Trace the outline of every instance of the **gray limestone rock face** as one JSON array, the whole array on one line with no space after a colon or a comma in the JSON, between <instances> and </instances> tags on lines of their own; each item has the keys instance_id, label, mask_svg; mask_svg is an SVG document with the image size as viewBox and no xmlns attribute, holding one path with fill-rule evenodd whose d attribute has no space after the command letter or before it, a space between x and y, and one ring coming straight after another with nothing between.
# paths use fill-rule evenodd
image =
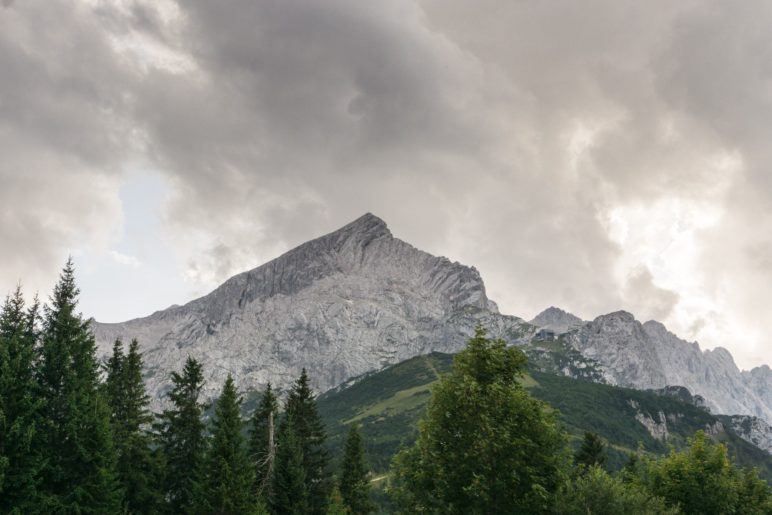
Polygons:
<instances>
[{"instance_id":1,"label":"gray limestone rock face","mask_svg":"<svg viewBox=\"0 0 772 515\"><path fill-rule=\"evenodd\" d=\"M742 373L744 381L757 396L764 405L772 407L772 369L767 365L763 365ZM772 420L767 418L768 422L772 423ZM757 416L763 416L757 413L756 413Z\"/></svg>"},{"instance_id":2,"label":"gray limestone rock face","mask_svg":"<svg viewBox=\"0 0 772 515\"><path fill-rule=\"evenodd\" d=\"M731 427L738 436L771 454L772 454L772 427L761 418L745 415L735 415L730 417Z\"/></svg>"},{"instance_id":3,"label":"gray limestone rock face","mask_svg":"<svg viewBox=\"0 0 772 515\"><path fill-rule=\"evenodd\" d=\"M552 306L541 312L533 319L529 323L541 329L545 329L553 332L556 334L562 334L582 326L585 322L578 317L559 308Z\"/></svg>"},{"instance_id":4,"label":"gray limestone rock face","mask_svg":"<svg viewBox=\"0 0 772 515\"><path fill-rule=\"evenodd\" d=\"M527 324L517 317L501 315L486 294L485 287L476 269L422 252L393 236L383 221L369 213L337 231L304 244L253 270L234 276L211 293L183 306L176 306L126 323L92 325L101 355L107 356L115 339L138 339L148 370L146 381L155 408L160 405L169 386L170 372L180 369L188 355L204 363L207 398L216 395L229 372L241 390L262 389L269 383L280 390L288 388L305 367L317 391L325 391L355 376L431 351L454 352L462 349L478 324L483 324L492 335L514 343L526 333Z\"/></svg>"},{"instance_id":5,"label":"gray limestone rock face","mask_svg":"<svg viewBox=\"0 0 772 515\"><path fill-rule=\"evenodd\" d=\"M593 359L601 364L605 378L611 384L641 389L659 389L669 386L684 386L691 392L704 398L708 408L714 413L754 415L768 421L772 420L772 404L768 395L771 387L767 367L760 367L750 372L742 373L736 366L730 353L723 348L701 351L699 345L682 340L670 332L659 322L651 321L641 324L630 313L617 312L599 317L568 335L568 341L584 355Z\"/></svg>"}]
</instances>

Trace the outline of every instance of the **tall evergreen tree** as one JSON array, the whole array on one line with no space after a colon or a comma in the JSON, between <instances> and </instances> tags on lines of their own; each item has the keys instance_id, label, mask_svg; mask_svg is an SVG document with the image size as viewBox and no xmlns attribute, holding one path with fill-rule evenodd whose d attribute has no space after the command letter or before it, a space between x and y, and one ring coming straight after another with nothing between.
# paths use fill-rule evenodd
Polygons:
<instances>
[{"instance_id":1,"label":"tall evergreen tree","mask_svg":"<svg viewBox=\"0 0 772 515\"><path fill-rule=\"evenodd\" d=\"M324 515L332 486L328 472L329 456L325 447L326 437L326 432L317 407L315 397L310 387L307 373L305 367L289 394L285 405L285 423L291 422L300 447L303 458L303 466L308 495L309 515Z\"/></svg>"},{"instance_id":2,"label":"tall evergreen tree","mask_svg":"<svg viewBox=\"0 0 772 515\"><path fill-rule=\"evenodd\" d=\"M311 513L309 503L309 492L303 459L302 448L294 424L294 418L289 418L284 421L279 430L276 457L273 472L271 495L269 502L271 515L306 515Z\"/></svg>"},{"instance_id":3,"label":"tall evergreen tree","mask_svg":"<svg viewBox=\"0 0 772 515\"><path fill-rule=\"evenodd\" d=\"M181 373L172 372L172 389L168 395L172 407L161 414L157 426L159 443L165 462L165 496L168 502L168 509L173 513L183 513L192 512L199 495L202 467L206 449L205 428L202 418L204 406L199 400L204 381L201 364L189 356Z\"/></svg>"},{"instance_id":4,"label":"tall evergreen tree","mask_svg":"<svg viewBox=\"0 0 772 515\"><path fill-rule=\"evenodd\" d=\"M367 468L361 436L358 426L355 422L349 430L345 445L340 484L340 493L347 508L352 515L366 515L375 511L375 507L370 497L369 473Z\"/></svg>"},{"instance_id":5,"label":"tall evergreen tree","mask_svg":"<svg viewBox=\"0 0 772 515\"><path fill-rule=\"evenodd\" d=\"M254 491L256 495L266 499L270 498L270 487L276 448L276 434L278 430L278 402L269 382L258 406L255 410L251 421L249 447L249 451L255 470Z\"/></svg>"},{"instance_id":6,"label":"tall evergreen tree","mask_svg":"<svg viewBox=\"0 0 772 515\"><path fill-rule=\"evenodd\" d=\"M602 438L597 433L589 432L585 432L583 441L581 446L575 455L575 462L579 465L587 468L595 466L602 468L606 461L606 455L605 451L606 445Z\"/></svg>"},{"instance_id":7,"label":"tall evergreen tree","mask_svg":"<svg viewBox=\"0 0 772 515\"><path fill-rule=\"evenodd\" d=\"M247 444L242 432L244 424L240 415L241 399L237 394L232 377L229 374L224 385L221 396L216 403L211 442L206 459L204 472L202 506L207 514L228 515L254 514L257 506L255 497L252 492L254 469L248 455Z\"/></svg>"},{"instance_id":8,"label":"tall evergreen tree","mask_svg":"<svg viewBox=\"0 0 772 515\"><path fill-rule=\"evenodd\" d=\"M149 513L157 510L161 499L158 484L160 477L159 463L151 451L151 437L146 430L153 418L148 409L149 397L146 392L142 376L143 363L137 340L132 340L128 354L124 355L122 341L116 340L113 349L113 354L106 364L107 374L105 385L105 391L111 410L111 423L116 444L118 478L125 489L125 508L128 513Z\"/></svg>"},{"instance_id":9,"label":"tall evergreen tree","mask_svg":"<svg viewBox=\"0 0 772 515\"><path fill-rule=\"evenodd\" d=\"M44 450L46 461L41 488L51 498L47 511L74 513L115 513L120 511L122 492L115 473L115 455L110 426L110 414L99 383L99 369L94 338L87 322L75 311L79 292L75 282L74 268L71 258L67 263L54 290L50 305L45 311L38 374L39 387L45 403Z\"/></svg>"},{"instance_id":10,"label":"tall evergreen tree","mask_svg":"<svg viewBox=\"0 0 772 515\"><path fill-rule=\"evenodd\" d=\"M115 432L120 430L118 421L126 420L123 413L123 395L122 391L123 383L122 369L124 361L123 343L119 337L113 344L113 353L104 365L106 375L103 387L105 397L111 409L111 426Z\"/></svg>"},{"instance_id":11,"label":"tall evergreen tree","mask_svg":"<svg viewBox=\"0 0 772 515\"><path fill-rule=\"evenodd\" d=\"M38 395L34 372L37 335L38 307L37 300L27 311L20 286L8 297L0 310L0 468L4 469L0 483L0 513L32 513L43 503L38 490L43 462L40 452L40 414L42 405Z\"/></svg>"}]
</instances>

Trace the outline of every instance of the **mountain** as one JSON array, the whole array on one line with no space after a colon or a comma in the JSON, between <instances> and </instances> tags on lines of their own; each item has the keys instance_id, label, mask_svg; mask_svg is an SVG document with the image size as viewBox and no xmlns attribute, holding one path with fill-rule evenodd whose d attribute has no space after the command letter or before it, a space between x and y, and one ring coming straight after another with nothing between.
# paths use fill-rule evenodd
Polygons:
<instances>
[{"instance_id":1,"label":"mountain","mask_svg":"<svg viewBox=\"0 0 772 515\"><path fill-rule=\"evenodd\" d=\"M742 467L758 467L764 478L772 479L772 457L737 434L735 427L743 423L737 418L714 415L682 399L685 391L671 388L666 392L644 391L574 379L559 375L530 370L521 383L531 394L559 410L559 419L569 433L573 447L580 445L584 431L596 432L608 441L608 466L612 469L620 469L641 444L643 451L654 454L666 454L672 446L680 449L697 430L706 430L714 439L726 443L730 452ZM417 435L417 423L424 415L431 387L441 374L450 371L453 355L433 353L417 357L357 379L349 385L331 390L318 398L319 408L327 426L333 454L338 455L351 423L360 422L370 464L377 474L387 471L392 455L403 445L412 443ZM756 427L756 436L762 439L763 428ZM753 420L745 422L748 432L752 431Z\"/></svg>"},{"instance_id":2,"label":"mountain","mask_svg":"<svg viewBox=\"0 0 772 515\"><path fill-rule=\"evenodd\" d=\"M488 295L477 269L427 254L392 236L384 221L369 213L336 231L303 244L263 265L233 277L209 294L182 306L174 306L145 317L118 324L92 323L101 355L108 355L115 338L138 338L148 369L146 381L155 408L159 407L169 384L169 376L189 355L203 362L207 381L205 395L213 398L230 372L242 391L263 389L268 382L285 391L305 366L316 390L323 392L364 373L434 351L452 353L462 348L479 323L486 327L490 335L524 347L535 368L568 376L640 389L656 389L681 385L702 398L714 413L754 416L772 424L772 371L766 366L741 373L727 350L701 351L696 343L684 342L654 320L642 324L626 311L607 314L588 322L552 306L529 322L501 313Z\"/></svg>"},{"instance_id":3,"label":"mountain","mask_svg":"<svg viewBox=\"0 0 772 515\"><path fill-rule=\"evenodd\" d=\"M772 404L769 394L771 385L768 367L760 367L750 372L741 373L729 352L724 348L702 351L697 343L690 343L680 339L658 322L650 321L642 324L629 313L622 311L601 316L563 335L567 344L581 353L585 358L597 361L605 381L610 384L641 389L659 389L668 386L684 386L693 394L703 397L708 407L715 413L752 415L772 422Z\"/></svg>"},{"instance_id":4,"label":"mountain","mask_svg":"<svg viewBox=\"0 0 772 515\"><path fill-rule=\"evenodd\" d=\"M545 329L557 334L565 333L573 329L581 327L585 322L578 317L559 308L553 306L548 308L540 313L528 323L541 329Z\"/></svg>"},{"instance_id":5,"label":"mountain","mask_svg":"<svg viewBox=\"0 0 772 515\"><path fill-rule=\"evenodd\" d=\"M384 221L370 213L334 232L306 243L261 266L235 276L209 294L182 306L175 306L143 318L115 324L92 323L100 353L107 355L115 338L138 338L148 369L146 381L157 408L167 388L170 372L179 368L189 354L205 364L206 396L213 397L230 372L242 390L262 390L269 381L280 390L288 388L305 366L316 390L325 391L357 375L433 351L453 352L462 348L478 324L483 324L494 335L515 343L523 338L531 327L518 317L500 315L495 304L488 299L482 279L476 269L425 253L392 236Z\"/></svg>"}]
</instances>

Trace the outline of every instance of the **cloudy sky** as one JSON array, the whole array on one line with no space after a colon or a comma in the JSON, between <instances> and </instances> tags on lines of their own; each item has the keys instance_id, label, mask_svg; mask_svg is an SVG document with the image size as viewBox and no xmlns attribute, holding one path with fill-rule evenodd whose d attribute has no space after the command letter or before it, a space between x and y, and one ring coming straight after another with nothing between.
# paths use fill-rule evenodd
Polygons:
<instances>
[{"instance_id":1,"label":"cloudy sky","mask_svg":"<svg viewBox=\"0 0 772 515\"><path fill-rule=\"evenodd\" d=\"M731 349L741 368L772 362L772 305L768 289L772 281L772 2L590 1L322 0L0 0L0 290L7 292L21 279L26 292L47 296L66 257L72 254L78 268L84 313L101 321L121 321L195 298L233 274L255 266L304 241L335 229L368 211L386 220L395 235L422 249L478 267L501 311L528 318L552 304L587 318L624 308L642 320L659 319L684 338Z\"/></svg>"}]
</instances>

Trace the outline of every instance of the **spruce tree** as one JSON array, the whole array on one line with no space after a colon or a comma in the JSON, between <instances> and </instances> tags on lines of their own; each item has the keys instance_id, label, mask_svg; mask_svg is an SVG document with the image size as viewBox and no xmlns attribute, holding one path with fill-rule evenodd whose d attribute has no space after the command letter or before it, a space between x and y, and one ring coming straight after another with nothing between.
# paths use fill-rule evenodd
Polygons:
<instances>
[{"instance_id":1,"label":"spruce tree","mask_svg":"<svg viewBox=\"0 0 772 515\"><path fill-rule=\"evenodd\" d=\"M115 431L120 429L116 421L124 420L122 403L123 399L122 389L123 385L123 378L121 373L124 361L123 343L119 337L113 344L113 353L104 365L105 373L105 380L103 386L105 397L111 409L111 426L114 431L114 436L116 436Z\"/></svg>"},{"instance_id":2,"label":"spruce tree","mask_svg":"<svg viewBox=\"0 0 772 515\"><path fill-rule=\"evenodd\" d=\"M69 259L54 290L50 305L45 311L38 374L39 388L45 403L43 455L46 459L41 489L49 498L48 511L74 513L115 513L121 510L122 493L115 471L115 455L110 425L110 413L99 382L99 369L94 338L88 323L75 311L79 292L75 282L73 262Z\"/></svg>"},{"instance_id":3,"label":"spruce tree","mask_svg":"<svg viewBox=\"0 0 772 515\"><path fill-rule=\"evenodd\" d=\"M366 464L361 436L358 426L355 422L349 430L345 445L340 484L340 493L347 508L352 515L366 515L374 511L375 507L370 497L369 473Z\"/></svg>"},{"instance_id":4,"label":"spruce tree","mask_svg":"<svg viewBox=\"0 0 772 515\"><path fill-rule=\"evenodd\" d=\"M38 307L37 301L27 310L21 291L18 286L14 293L8 297L0 310L0 467L3 478L0 482L0 513L33 513L43 502L38 491L43 461L40 451L40 414L42 405L38 395L34 372L37 335Z\"/></svg>"},{"instance_id":5,"label":"spruce tree","mask_svg":"<svg viewBox=\"0 0 772 515\"><path fill-rule=\"evenodd\" d=\"M276 456L273 472L271 495L269 500L270 510L273 515L306 515L310 513L308 484L304 466L302 448L292 418L288 418L282 423L278 436Z\"/></svg>"},{"instance_id":6,"label":"spruce tree","mask_svg":"<svg viewBox=\"0 0 772 515\"><path fill-rule=\"evenodd\" d=\"M254 470L248 454L246 441L242 433L244 424L240 415L241 399L237 394L232 377L229 374L224 385L221 396L216 403L211 442L206 459L203 481L203 495L201 508L208 514L229 515L251 514L256 512L256 502L252 491Z\"/></svg>"},{"instance_id":7,"label":"spruce tree","mask_svg":"<svg viewBox=\"0 0 772 515\"><path fill-rule=\"evenodd\" d=\"M151 450L151 437L146 430L153 418L148 409L149 397L146 392L142 376L143 363L137 340L132 340L128 354L124 355L122 341L116 340L113 349L113 354L107 363L107 377L105 383L105 391L111 410L111 423L116 443L118 477L125 489L125 508L128 513L148 513L156 511L160 503L160 490L158 486L160 475L160 465Z\"/></svg>"},{"instance_id":8,"label":"spruce tree","mask_svg":"<svg viewBox=\"0 0 772 515\"><path fill-rule=\"evenodd\" d=\"M582 444L575 456L575 460L576 464L587 468L595 466L602 468L606 461L606 456L605 452L606 444L598 434L590 432L585 432Z\"/></svg>"},{"instance_id":9,"label":"spruce tree","mask_svg":"<svg viewBox=\"0 0 772 515\"><path fill-rule=\"evenodd\" d=\"M204 381L202 367L195 359L188 357L181 373L172 372L172 388L168 395L172 407L161 414L157 426L159 443L165 463L165 494L168 504L167 508L173 513L185 513L194 511L195 503L199 496L200 483L203 461L206 449L205 428L202 418L204 406L199 400Z\"/></svg>"},{"instance_id":10,"label":"spruce tree","mask_svg":"<svg viewBox=\"0 0 772 515\"><path fill-rule=\"evenodd\" d=\"M307 487L309 512L312 515L324 515L332 485L327 471L329 458L325 445L326 439L326 432L317 408L315 397L310 387L307 373L305 367L289 394L285 405L285 423L291 422L302 453L304 474Z\"/></svg>"},{"instance_id":11,"label":"spruce tree","mask_svg":"<svg viewBox=\"0 0 772 515\"><path fill-rule=\"evenodd\" d=\"M251 421L249 447L249 451L255 470L255 478L253 490L257 496L270 499L270 487L276 447L276 434L278 430L278 402L269 382L258 406L255 410Z\"/></svg>"}]
</instances>

